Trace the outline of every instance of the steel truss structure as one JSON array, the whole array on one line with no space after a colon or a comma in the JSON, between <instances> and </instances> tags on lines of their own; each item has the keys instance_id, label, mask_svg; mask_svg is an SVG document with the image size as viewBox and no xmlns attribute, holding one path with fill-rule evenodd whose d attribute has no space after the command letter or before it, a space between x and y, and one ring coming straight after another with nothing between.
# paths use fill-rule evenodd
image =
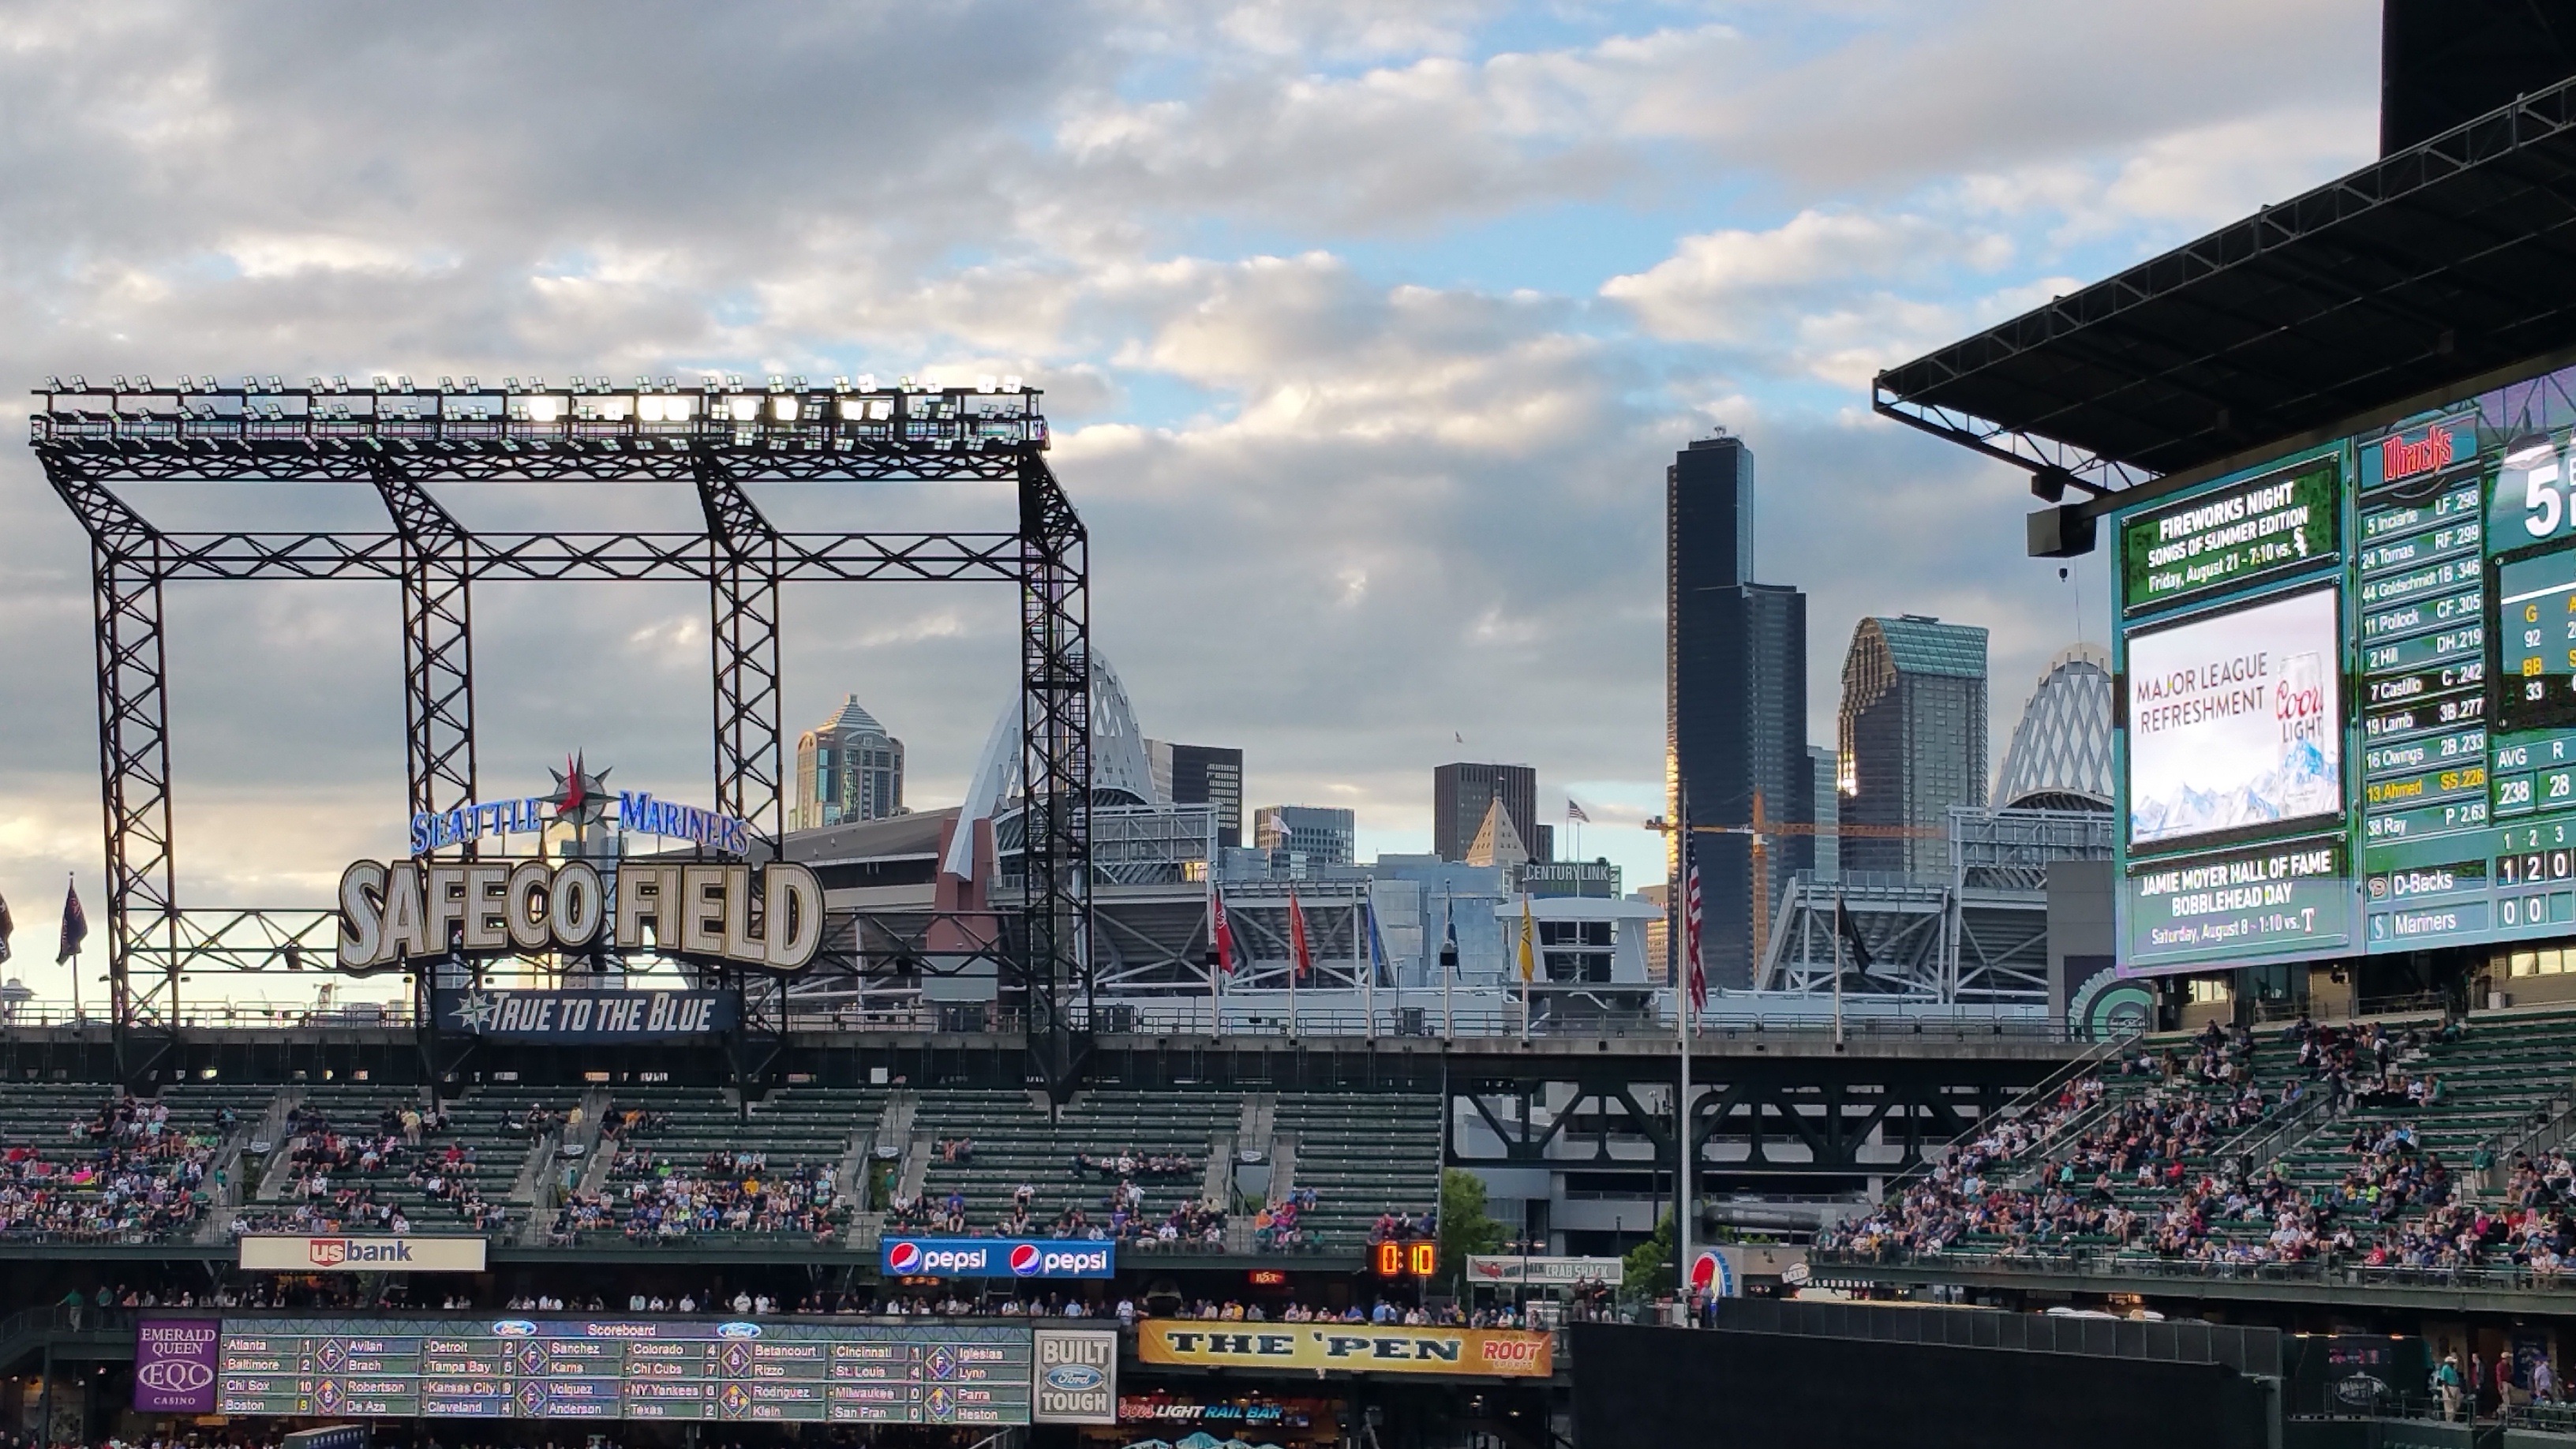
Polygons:
<instances>
[{"instance_id":1,"label":"steel truss structure","mask_svg":"<svg viewBox=\"0 0 2576 1449\"><path fill-rule=\"evenodd\" d=\"M2576 77L2545 88L1998 325L1879 374L1872 388L1876 412L2033 473L2033 492L2054 503L2075 487L2092 513L2244 452L2383 410L2393 419L2428 394L2461 395L2469 379L2501 382L2576 343L2576 288L2566 263L2575 255Z\"/></svg>"},{"instance_id":2,"label":"steel truss structure","mask_svg":"<svg viewBox=\"0 0 2576 1449\"><path fill-rule=\"evenodd\" d=\"M766 385L585 382L415 387L409 378L285 387L275 376L225 388L210 377L157 386L145 377L94 388L78 377L37 390L31 442L49 480L91 539L106 847L110 1013L125 1070L145 1072L177 1031L181 974L328 964L335 940L330 911L188 909L176 890L163 585L190 580L364 579L397 582L403 602L409 808L443 812L476 799L471 592L478 581L700 581L710 589L715 801L775 843L785 828L780 656L782 585L805 581L976 581L1014 584L1021 596L1022 749L1029 830L1020 932L986 931L977 949L1004 952L1038 1074L1060 1095L1079 1081L1088 988L1090 766L1087 532L1045 461L1048 431L1034 390L897 388L770 379ZM1011 533L782 532L763 515L751 487L783 482L986 481L1016 486L1020 527ZM461 525L432 492L441 483L682 483L695 489L706 523L702 532L478 532ZM155 525L118 493L126 484L340 482L374 488L391 522L384 532L180 532ZM868 926L857 923L843 970L867 958Z\"/></svg>"},{"instance_id":3,"label":"steel truss structure","mask_svg":"<svg viewBox=\"0 0 2576 1449\"><path fill-rule=\"evenodd\" d=\"M1762 1052L1740 1037L1702 1039L1692 1044L1691 1145L1697 1178L1704 1186L1787 1177L1862 1179L1900 1173L1991 1114L2058 1065L2039 1057L1973 1055L1926 1045L1922 1050L1840 1055L1828 1040L1818 1049L1785 1032ZM1457 1062L1447 1078L1448 1165L1468 1168L1653 1169L1668 1176L1678 1163L1672 1102L1679 1084L1668 1042L1657 1056Z\"/></svg>"},{"instance_id":4,"label":"steel truss structure","mask_svg":"<svg viewBox=\"0 0 2576 1449\"><path fill-rule=\"evenodd\" d=\"M2108 811L1962 808L1952 809L1948 826L1952 871L1947 877L1857 872L1833 882L1802 872L1787 887L1758 978L1765 989L1830 993L1839 961L1845 993L1868 992L1946 1005L2044 1002L2048 999L2046 875L2050 860L2110 860L2116 819ZM1835 917L1838 904L1871 956L1866 972L1847 945L1837 952Z\"/></svg>"}]
</instances>

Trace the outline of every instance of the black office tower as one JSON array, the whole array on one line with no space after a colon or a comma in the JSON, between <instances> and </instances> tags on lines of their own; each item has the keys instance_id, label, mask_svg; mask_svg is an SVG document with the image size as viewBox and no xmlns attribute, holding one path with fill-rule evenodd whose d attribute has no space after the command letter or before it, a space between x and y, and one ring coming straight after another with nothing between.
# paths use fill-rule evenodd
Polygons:
<instances>
[{"instance_id":1,"label":"black office tower","mask_svg":"<svg viewBox=\"0 0 2576 1449\"><path fill-rule=\"evenodd\" d=\"M1723 436L1691 443L1667 472L1667 583L1668 819L1751 828L1756 807L1770 827L1813 825L1814 775L1806 740L1806 599L1795 587L1753 583L1754 470L1752 453L1739 439ZM1754 879L1751 834L1694 834L1703 896L1703 951L1711 988L1752 987L1762 944L1754 939L1757 891L1766 916L1776 917L1782 889L1793 874L1814 862L1810 834L1766 832L1764 879ZM1667 836L1668 866L1678 872L1679 837Z\"/></svg>"},{"instance_id":2,"label":"black office tower","mask_svg":"<svg viewBox=\"0 0 2576 1449\"><path fill-rule=\"evenodd\" d=\"M1172 804L1205 804L1215 807L1217 842L1220 848L1239 848L1243 843L1243 751L1239 748L1181 744L1148 740L1148 757L1158 787Z\"/></svg>"},{"instance_id":3,"label":"black office tower","mask_svg":"<svg viewBox=\"0 0 2576 1449\"><path fill-rule=\"evenodd\" d=\"M1540 860L1536 806L1535 769L1528 765L1462 763L1437 765L1434 776L1434 854L1444 861L1465 861L1493 802L1499 798L1525 852Z\"/></svg>"}]
</instances>

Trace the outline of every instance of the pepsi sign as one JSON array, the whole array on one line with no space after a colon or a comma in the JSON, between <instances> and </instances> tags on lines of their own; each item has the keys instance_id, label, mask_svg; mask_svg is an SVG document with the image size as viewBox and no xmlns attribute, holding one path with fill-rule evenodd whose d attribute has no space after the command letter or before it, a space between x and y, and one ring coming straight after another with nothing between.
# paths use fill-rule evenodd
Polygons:
<instances>
[{"instance_id":1,"label":"pepsi sign","mask_svg":"<svg viewBox=\"0 0 2576 1449\"><path fill-rule=\"evenodd\" d=\"M1114 1275L1114 1245L1107 1241L1071 1239L1056 1240L890 1237L881 1242L880 1271L885 1276L955 1278L1108 1278Z\"/></svg>"}]
</instances>

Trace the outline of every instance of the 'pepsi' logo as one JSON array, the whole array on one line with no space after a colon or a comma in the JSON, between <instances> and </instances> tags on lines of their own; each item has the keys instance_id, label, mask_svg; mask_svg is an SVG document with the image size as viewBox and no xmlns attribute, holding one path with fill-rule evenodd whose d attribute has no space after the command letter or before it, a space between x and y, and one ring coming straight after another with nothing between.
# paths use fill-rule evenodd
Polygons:
<instances>
[{"instance_id":1,"label":"'pepsi' logo","mask_svg":"<svg viewBox=\"0 0 2576 1449\"><path fill-rule=\"evenodd\" d=\"M1014 1275L1029 1276L1038 1272L1041 1265L1041 1253L1034 1244L1022 1243L1012 1249L1009 1259L1009 1266Z\"/></svg>"},{"instance_id":2,"label":"'pepsi' logo","mask_svg":"<svg viewBox=\"0 0 2576 1449\"><path fill-rule=\"evenodd\" d=\"M886 1258L887 1269L899 1273L911 1273L920 1266L923 1254L919 1244L899 1240L888 1248Z\"/></svg>"}]
</instances>

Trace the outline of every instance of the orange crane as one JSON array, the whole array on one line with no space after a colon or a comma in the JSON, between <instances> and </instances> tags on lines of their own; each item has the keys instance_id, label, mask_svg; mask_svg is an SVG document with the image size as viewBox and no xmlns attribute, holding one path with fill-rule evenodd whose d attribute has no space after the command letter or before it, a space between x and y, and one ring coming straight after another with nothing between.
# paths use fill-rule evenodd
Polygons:
<instances>
[{"instance_id":1,"label":"orange crane","mask_svg":"<svg viewBox=\"0 0 2576 1449\"><path fill-rule=\"evenodd\" d=\"M1759 788L1753 792L1749 822L1738 825L1691 824L1690 832L1749 836L1754 887L1751 904L1753 950L1757 956L1767 949L1769 920L1768 841L1774 837L1827 835L1866 839L1945 839L1948 831L1943 827L1843 823L1831 826L1770 820L1765 811L1764 793ZM1661 834L1674 828L1660 816L1645 821L1645 828Z\"/></svg>"}]
</instances>

